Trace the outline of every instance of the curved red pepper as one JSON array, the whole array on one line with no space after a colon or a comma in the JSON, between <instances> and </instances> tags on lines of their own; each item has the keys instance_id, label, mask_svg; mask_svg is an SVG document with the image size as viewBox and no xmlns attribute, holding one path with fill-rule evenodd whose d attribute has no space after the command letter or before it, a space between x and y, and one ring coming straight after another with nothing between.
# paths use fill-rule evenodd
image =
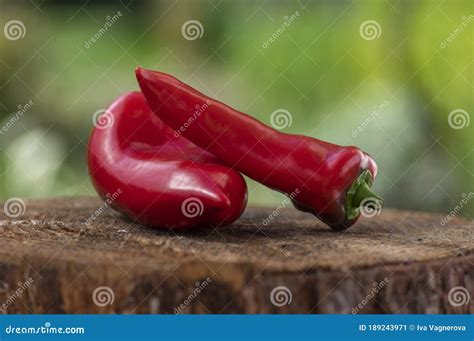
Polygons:
<instances>
[{"instance_id":1,"label":"curved red pepper","mask_svg":"<svg viewBox=\"0 0 474 341\"><path fill-rule=\"evenodd\" d=\"M136 77L150 107L164 122L191 141L215 155L225 162L249 177L271 188L287 194L293 201L297 208L314 214L331 227L337 230L345 229L355 223L360 214L359 205L380 199L370 189L377 172L377 166L370 156L355 147L343 147L305 136L285 134L268 127L255 119L224 104L208 97L171 76L163 73L136 68ZM206 110L198 115L194 114L193 107L207 105Z\"/></svg>"},{"instance_id":2,"label":"curved red pepper","mask_svg":"<svg viewBox=\"0 0 474 341\"><path fill-rule=\"evenodd\" d=\"M225 165L215 157L182 137L175 137L174 132L151 112L141 92L131 92L120 97L109 107L102 119L108 120L106 124L95 127L90 138L88 152L88 162L90 175L97 191L101 197L108 200L114 208L145 224L161 228L186 228L200 225L215 226L230 224L240 216L246 206L247 198L247 186L241 174Z\"/></svg>"}]
</instances>

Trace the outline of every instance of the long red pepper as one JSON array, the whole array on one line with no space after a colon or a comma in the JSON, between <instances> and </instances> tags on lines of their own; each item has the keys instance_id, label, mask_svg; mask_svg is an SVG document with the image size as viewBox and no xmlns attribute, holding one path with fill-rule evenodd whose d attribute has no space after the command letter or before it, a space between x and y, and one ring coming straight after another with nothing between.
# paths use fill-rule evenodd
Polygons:
<instances>
[{"instance_id":1,"label":"long red pepper","mask_svg":"<svg viewBox=\"0 0 474 341\"><path fill-rule=\"evenodd\" d=\"M337 230L343 230L356 222L360 214L360 206L369 203L381 200L370 188L377 173L377 167L373 159L367 154L355 147L343 147L306 136L285 134L269 127L251 117L205 95L167 74L136 68L136 75L141 89L154 113L177 132L199 146L215 155L237 170L255 180L289 196L297 208L314 214L331 227ZM194 113L195 106L202 106L207 103L207 109L198 115Z\"/></svg>"},{"instance_id":2,"label":"long red pepper","mask_svg":"<svg viewBox=\"0 0 474 341\"><path fill-rule=\"evenodd\" d=\"M107 109L101 122L94 129L90 138L88 152L88 161L90 176L99 195L116 209L145 224L161 228L188 228L196 226L220 226L230 224L240 216L246 206L247 198L247 189L243 177L236 171L224 165L219 159L178 135L150 111L142 94L138 92L131 92L120 97Z\"/></svg>"}]
</instances>

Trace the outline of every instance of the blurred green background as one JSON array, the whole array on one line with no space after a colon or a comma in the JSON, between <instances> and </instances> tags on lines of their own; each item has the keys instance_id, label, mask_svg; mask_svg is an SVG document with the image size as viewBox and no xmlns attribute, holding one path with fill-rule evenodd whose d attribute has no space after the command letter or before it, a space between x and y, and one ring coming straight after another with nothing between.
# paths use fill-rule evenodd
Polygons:
<instances>
[{"instance_id":1,"label":"blurred green background","mask_svg":"<svg viewBox=\"0 0 474 341\"><path fill-rule=\"evenodd\" d=\"M474 2L470 0L436 1L423 0L377 1L132 1L0 1L0 24L4 29L0 39L0 179L1 198L20 197L95 195L87 174L85 155L94 112L107 107L120 94L137 88L133 70L138 65L170 73L206 93L269 124L272 112L281 108L290 111L292 122L283 132L302 133L343 145L357 145L375 157L380 170L375 189L385 197L387 206L409 209L449 212L474 190L474 122L469 122L474 112L473 64L474 48ZM283 200L283 196L249 180L250 204L275 205ZM195 40L182 34L183 25L190 20L196 20L203 26ZM21 20L20 36L12 37L6 25L13 20ZM474 199L461 207L460 213L470 218L474 215ZM87 44L97 33L99 37L93 44ZM109 22L107 29L98 33Z\"/></svg>"}]
</instances>

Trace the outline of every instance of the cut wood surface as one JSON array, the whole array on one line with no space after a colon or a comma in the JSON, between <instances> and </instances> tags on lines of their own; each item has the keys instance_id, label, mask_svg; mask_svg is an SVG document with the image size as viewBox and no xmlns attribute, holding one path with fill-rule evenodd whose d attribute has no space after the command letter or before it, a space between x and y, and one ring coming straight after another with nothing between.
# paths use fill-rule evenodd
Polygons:
<instances>
[{"instance_id":1,"label":"cut wood surface","mask_svg":"<svg viewBox=\"0 0 474 341\"><path fill-rule=\"evenodd\" d=\"M455 217L443 226L441 222L443 215L390 209L383 209L379 216L363 218L352 228L342 233L336 233L310 215L291 209L283 209L268 225L264 223L274 209L248 208L239 221L228 227L186 232L160 231L134 223L109 208L88 224L87 220L102 204L98 199L81 197L38 200L25 200L25 214L13 219L0 211L0 312L15 313L336 313L474 313L474 227L473 222Z\"/></svg>"}]
</instances>

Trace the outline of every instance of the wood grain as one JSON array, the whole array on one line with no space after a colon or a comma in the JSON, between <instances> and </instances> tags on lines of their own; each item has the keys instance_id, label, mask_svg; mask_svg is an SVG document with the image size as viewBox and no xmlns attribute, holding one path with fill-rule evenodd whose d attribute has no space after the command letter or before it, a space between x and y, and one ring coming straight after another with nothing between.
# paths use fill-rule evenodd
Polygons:
<instances>
[{"instance_id":1,"label":"wood grain","mask_svg":"<svg viewBox=\"0 0 474 341\"><path fill-rule=\"evenodd\" d=\"M249 208L238 222L228 227L191 232L158 231L135 223L108 209L88 225L87 220L102 203L95 198L59 198L26 201L26 213L15 220L0 212L0 311L11 313L173 313L177 307L183 313L470 313L474 313L474 299L457 307L448 300L450 289L462 286L470 296L474 296L474 227L472 222L454 217L446 226L441 224L442 215L386 209L376 217L363 219L345 233L335 233L312 216L292 209L284 209L269 225L264 222L273 209ZM114 297L112 304L100 306L93 302L94 290L103 286L109 287ZM272 290L283 286L287 296L279 296L286 304L271 301ZM208 283L198 293L196 284ZM31 283L25 288L25 281L31 278ZM17 288L24 288L19 295Z\"/></svg>"}]
</instances>

